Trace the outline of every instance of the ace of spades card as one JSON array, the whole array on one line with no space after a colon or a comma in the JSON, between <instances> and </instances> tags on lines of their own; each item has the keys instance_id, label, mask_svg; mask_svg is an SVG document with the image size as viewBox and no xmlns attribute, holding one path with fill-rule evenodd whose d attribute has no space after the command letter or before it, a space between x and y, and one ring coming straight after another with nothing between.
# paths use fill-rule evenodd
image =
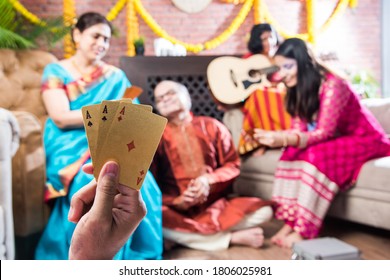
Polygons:
<instances>
[{"instance_id":1,"label":"ace of spades card","mask_svg":"<svg viewBox=\"0 0 390 280\"><path fill-rule=\"evenodd\" d=\"M96 148L98 137L99 124L100 104L94 104L96 105L91 105L82 107L82 111L84 123L84 126L86 131L88 142L90 152L93 165L96 158Z\"/></svg>"},{"instance_id":2,"label":"ace of spades card","mask_svg":"<svg viewBox=\"0 0 390 280\"><path fill-rule=\"evenodd\" d=\"M120 164L120 175L119 182L124 185L139 190L143 182L156 150L167 122L166 118L160 116L153 113L145 106L122 101L116 101L118 106L110 125L104 132L99 130L96 139L100 146L95 145L96 151L90 153L95 155L96 160L93 159L95 178L96 178L105 162L112 159ZM100 112L103 108L103 103L99 108ZM84 125L88 123L85 118ZM100 115L98 120L101 121ZM89 137L87 129L87 137Z\"/></svg>"}]
</instances>

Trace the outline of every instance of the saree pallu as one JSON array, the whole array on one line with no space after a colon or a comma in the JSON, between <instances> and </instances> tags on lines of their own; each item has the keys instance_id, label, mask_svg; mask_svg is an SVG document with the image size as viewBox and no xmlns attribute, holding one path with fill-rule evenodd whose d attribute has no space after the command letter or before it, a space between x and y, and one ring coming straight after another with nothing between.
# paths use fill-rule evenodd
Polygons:
<instances>
[{"instance_id":1,"label":"saree pallu","mask_svg":"<svg viewBox=\"0 0 390 280\"><path fill-rule=\"evenodd\" d=\"M71 239L75 225L67 220L71 199L75 192L92 180L93 176L85 173L81 170L82 165L90 161L87 139L84 128L68 129L59 129L50 117L45 124L44 133L44 143L46 158L47 187L45 196L46 200L55 200L54 204L48 223L38 244L35 255L35 259L67 259ZM49 64L44 71L42 79L42 89L60 88L65 90L68 97L71 110L79 110L86 105L97 104L104 100L115 100L120 99L130 83L123 71L113 66L104 64L88 76L75 80L60 64ZM115 258L120 259L160 259L162 254L162 234L161 193L152 175L148 172L141 190L148 211L147 215L125 245L118 253ZM144 235L144 240L138 237ZM138 103L138 99L133 102Z\"/></svg>"}]
</instances>

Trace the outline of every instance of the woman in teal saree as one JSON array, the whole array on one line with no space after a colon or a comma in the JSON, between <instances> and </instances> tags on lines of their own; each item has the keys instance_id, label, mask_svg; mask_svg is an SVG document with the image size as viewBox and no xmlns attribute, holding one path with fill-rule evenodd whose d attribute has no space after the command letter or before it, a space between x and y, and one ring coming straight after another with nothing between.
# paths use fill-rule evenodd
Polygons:
<instances>
[{"instance_id":1,"label":"woman in teal saree","mask_svg":"<svg viewBox=\"0 0 390 280\"><path fill-rule=\"evenodd\" d=\"M44 130L44 144L46 156L47 189L45 199L54 203L48 223L37 246L35 259L67 259L70 244L75 225L67 220L72 195L93 179L92 175L84 173L80 168L86 163L90 162L90 157L87 140L82 119L81 108L86 105L96 104L104 100L119 100L130 83L123 71L101 61L109 47L109 40L111 36L111 24L102 16L95 13L85 13L78 21L72 34L77 48L76 54L70 58L46 66L42 79L42 96L49 115ZM161 259L162 255L161 193L152 175L148 172L141 189L141 193L147 209L147 214L131 237L113 259Z\"/></svg>"}]
</instances>

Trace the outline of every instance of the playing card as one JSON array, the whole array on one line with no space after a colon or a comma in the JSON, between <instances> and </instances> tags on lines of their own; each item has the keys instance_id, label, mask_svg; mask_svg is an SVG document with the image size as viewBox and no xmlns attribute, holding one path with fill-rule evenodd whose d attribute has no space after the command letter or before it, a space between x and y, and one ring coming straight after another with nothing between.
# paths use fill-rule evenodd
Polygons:
<instances>
[{"instance_id":1,"label":"playing card","mask_svg":"<svg viewBox=\"0 0 390 280\"><path fill-rule=\"evenodd\" d=\"M123 103L124 104L129 103L127 104L132 104L132 99L128 98L125 99L112 101L110 101L106 100L101 103L99 119L99 136L97 142L97 149L101 149L101 144L104 143L109 129L111 125L113 117L114 117L119 105L119 104ZM152 106L148 105L139 104L140 108L142 108L150 112L152 111Z\"/></svg>"},{"instance_id":2,"label":"playing card","mask_svg":"<svg viewBox=\"0 0 390 280\"><path fill-rule=\"evenodd\" d=\"M127 88L123 96L123 98L129 98L134 99L138 97L143 92L142 88L132 85L132 86Z\"/></svg>"},{"instance_id":3,"label":"playing card","mask_svg":"<svg viewBox=\"0 0 390 280\"><path fill-rule=\"evenodd\" d=\"M96 147L98 138L99 122L98 115L99 117L100 108L100 104L94 104L96 105L91 105L82 107L82 112L84 125L86 132L92 161L93 163L96 159Z\"/></svg>"},{"instance_id":4,"label":"playing card","mask_svg":"<svg viewBox=\"0 0 390 280\"><path fill-rule=\"evenodd\" d=\"M99 160L94 168L98 175L104 163L109 160L113 160L119 163L121 168L119 182L124 185L137 189L141 187L147 171L149 168L167 122L166 118L160 116L145 110L145 107L140 105L121 102L118 108L104 143L99 151Z\"/></svg>"},{"instance_id":5,"label":"playing card","mask_svg":"<svg viewBox=\"0 0 390 280\"><path fill-rule=\"evenodd\" d=\"M98 131L99 131L96 143L96 150L99 151L96 159L93 163L101 162L100 157L100 151L102 150L102 146L105 141L107 136L114 116L118 108L119 104L132 104L132 99L127 98L125 99L112 101L106 100L101 102L100 111L98 122L99 120L99 127ZM142 105L137 105L141 108L150 112L152 111L152 106L148 105ZM97 179L100 170L94 169L94 174Z\"/></svg>"}]
</instances>

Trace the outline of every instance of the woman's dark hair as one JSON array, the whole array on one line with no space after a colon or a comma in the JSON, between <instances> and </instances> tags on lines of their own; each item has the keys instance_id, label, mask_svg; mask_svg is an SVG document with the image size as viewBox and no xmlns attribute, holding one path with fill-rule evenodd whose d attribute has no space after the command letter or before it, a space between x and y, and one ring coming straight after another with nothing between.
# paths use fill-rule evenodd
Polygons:
<instances>
[{"instance_id":1,"label":"woman's dark hair","mask_svg":"<svg viewBox=\"0 0 390 280\"><path fill-rule=\"evenodd\" d=\"M78 20L74 28L74 29L78 29L81 33L88 28L97 24L105 24L109 26L112 34L113 32L113 27L109 21L102 15L98 13L94 12L88 12L83 14L82 14Z\"/></svg>"},{"instance_id":2,"label":"woman's dark hair","mask_svg":"<svg viewBox=\"0 0 390 280\"><path fill-rule=\"evenodd\" d=\"M253 54L261 54L263 50L263 44L261 39L261 35L265 32L272 32L275 37L277 41L277 46L279 42L279 40L278 36L275 31L270 24L266 23L260 23L262 24L257 24L252 27L250 35L250 38L247 45L248 50Z\"/></svg>"},{"instance_id":3,"label":"woman's dark hair","mask_svg":"<svg viewBox=\"0 0 390 280\"><path fill-rule=\"evenodd\" d=\"M287 112L292 116L296 116L309 122L313 121L314 114L319 110L319 89L326 69L319 64L303 40L296 38L291 38L284 41L279 47L275 54L276 57L277 55L296 60L297 64L297 82L296 86L287 89L287 93L285 103Z\"/></svg>"}]
</instances>

